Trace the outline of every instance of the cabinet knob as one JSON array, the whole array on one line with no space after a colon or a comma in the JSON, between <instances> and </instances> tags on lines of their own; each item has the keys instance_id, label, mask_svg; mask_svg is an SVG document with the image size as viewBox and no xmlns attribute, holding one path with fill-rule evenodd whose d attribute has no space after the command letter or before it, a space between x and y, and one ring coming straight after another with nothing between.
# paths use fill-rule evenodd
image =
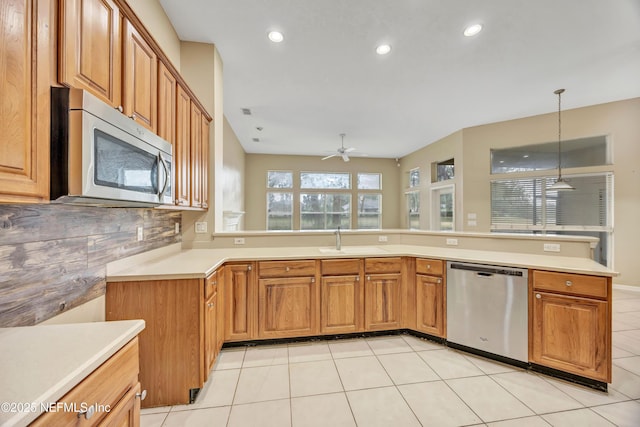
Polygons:
<instances>
[{"instance_id":1,"label":"cabinet knob","mask_svg":"<svg viewBox=\"0 0 640 427\"><path fill-rule=\"evenodd\" d=\"M568 280L565 282L566 286L572 286L572 281Z\"/></svg>"},{"instance_id":2,"label":"cabinet knob","mask_svg":"<svg viewBox=\"0 0 640 427\"><path fill-rule=\"evenodd\" d=\"M427 265L427 269L431 269L431 265Z\"/></svg>"},{"instance_id":3,"label":"cabinet knob","mask_svg":"<svg viewBox=\"0 0 640 427\"><path fill-rule=\"evenodd\" d=\"M442 282L442 279L438 279L437 282L439 284L443 283Z\"/></svg>"},{"instance_id":4,"label":"cabinet knob","mask_svg":"<svg viewBox=\"0 0 640 427\"><path fill-rule=\"evenodd\" d=\"M135 113L131 113L133 114L129 117L134 120L136 119L136 115Z\"/></svg>"},{"instance_id":5,"label":"cabinet knob","mask_svg":"<svg viewBox=\"0 0 640 427\"><path fill-rule=\"evenodd\" d=\"M147 390L145 389L135 395L136 398L140 398L141 401L146 399L147 394Z\"/></svg>"},{"instance_id":6,"label":"cabinet knob","mask_svg":"<svg viewBox=\"0 0 640 427\"><path fill-rule=\"evenodd\" d=\"M358 276L356 276L355 281L358 282L360 281L360 277Z\"/></svg>"},{"instance_id":7,"label":"cabinet knob","mask_svg":"<svg viewBox=\"0 0 640 427\"><path fill-rule=\"evenodd\" d=\"M290 267L287 266L285 269L287 273L288 272L290 271Z\"/></svg>"},{"instance_id":8,"label":"cabinet knob","mask_svg":"<svg viewBox=\"0 0 640 427\"><path fill-rule=\"evenodd\" d=\"M540 299L541 297L541 296L538 292L535 297L537 298L535 299Z\"/></svg>"},{"instance_id":9,"label":"cabinet knob","mask_svg":"<svg viewBox=\"0 0 640 427\"><path fill-rule=\"evenodd\" d=\"M315 278L311 278L311 283L315 283Z\"/></svg>"},{"instance_id":10,"label":"cabinet knob","mask_svg":"<svg viewBox=\"0 0 640 427\"><path fill-rule=\"evenodd\" d=\"M95 413L95 405L91 405L84 411L78 412L78 418L84 416L86 420L88 420L92 418Z\"/></svg>"},{"instance_id":11,"label":"cabinet knob","mask_svg":"<svg viewBox=\"0 0 640 427\"><path fill-rule=\"evenodd\" d=\"M371 277L369 276L367 276L367 280L370 281L371 279Z\"/></svg>"},{"instance_id":12,"label":"cabinet knob","mask_svg":"<svg viewBox=\"0 0 640 427\"><path fill-rule=\"evenodd\" d=\"M248 271L251 271L252 270L252 266L250 264L247 268Z\"/></svg>"},{"instance_id":13,"label":"cabinet knob","mask_svg":"<svg viewBox=\"0 0 640 427\"><path fill-rule=\"evenodd\" d=\"M207 304L209 308L211 308L215 305L213 303L209 303Z\"/></svg>"},{"instance_id":14,"label":"cabinet knob","mask_svg":"<svg viewBox=\"0 0 640 427\"><path fill-rule=\"evenodd\" d=\"M120 112L122 113L123 111L123 106L121 105L118 106L114 108L116 109Z\"/></svg>"}]
</instances>

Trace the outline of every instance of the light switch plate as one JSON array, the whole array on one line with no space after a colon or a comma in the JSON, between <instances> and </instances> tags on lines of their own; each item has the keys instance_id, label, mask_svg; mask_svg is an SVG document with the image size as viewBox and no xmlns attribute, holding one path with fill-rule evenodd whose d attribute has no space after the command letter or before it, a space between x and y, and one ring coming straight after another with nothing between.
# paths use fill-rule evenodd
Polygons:
<instances>
[{"instance_id":1,"label":"light switch plate","mask_svg":"<svg viewBox=\"0 0 640 427\"><path fill-rule=\"evenodd\" d=\"M458 245L458 239L454 238L447 238L446 240L446 244L449 245Z\"/></svg>"},{"instance_id":2,"label":"light switch plate","mask_svg":"<svg viewBox=\"0 0 640 427\"><path fill-rule=\"evenodd\" d=\"M196 222L195 225L195 233L199 234L203 233L207 233L207 222Z\"/></svg>"},{"instance_id":3,"label":"light switch plate","mask_svg":"<svg viewBox=\"0 0 640 427\"><path fill-rule=\"evenodd\" d=\"M378 238L378 241L381 242L387 242L388 240L388 236L384 235L380 235Z\"/></svg>"},{"instance_id":4,"label":"light switch plate","mask_svg":"<svg viewBox=\"0 0 640 427\"><path fill-rule=\"evenodd\" d=\"M238 237L234 238L234 244L237 245L244 245L245 243L245 239L241 237Z\"/></svg>"}]
</instances>

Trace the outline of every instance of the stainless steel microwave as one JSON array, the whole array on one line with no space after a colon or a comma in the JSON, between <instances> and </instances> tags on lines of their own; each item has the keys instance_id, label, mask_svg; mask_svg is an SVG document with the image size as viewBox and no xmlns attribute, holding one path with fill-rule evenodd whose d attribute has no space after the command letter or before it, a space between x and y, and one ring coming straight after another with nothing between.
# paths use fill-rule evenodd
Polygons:
<instances>
[{"instance_id":1,"label":"stainless steel microwave","mask_svg":"<svg viewBox=\"0 0 640 427\"><path fill-rule=\"evenodd\" d=\"M51 101L51 182L50 197L52 202L99 206L121 207L128 206L155 206L173 203L172 145L166 141L86 91L75 89L52 87Z\"/></svg>"}]
</instances>

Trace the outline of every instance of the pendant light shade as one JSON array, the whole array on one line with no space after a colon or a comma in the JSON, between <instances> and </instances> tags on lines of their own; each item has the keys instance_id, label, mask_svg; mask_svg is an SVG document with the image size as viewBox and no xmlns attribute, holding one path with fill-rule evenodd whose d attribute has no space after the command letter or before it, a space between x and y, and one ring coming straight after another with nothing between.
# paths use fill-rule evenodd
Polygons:
<instances>
[{"instance_id":1,"label":"pendant light shade","mask_svg":"<svg viewBox=\"0 0 640 427\"><path fill-rule=\"evenodd\" d=\"M547 188L547 190L557 191L572 190L576 189L573 187L562 178L561 167L561 95L566 89L559 89L553 92L558 96L558 178L554 184Z\"/></svg>"}]
</instances>

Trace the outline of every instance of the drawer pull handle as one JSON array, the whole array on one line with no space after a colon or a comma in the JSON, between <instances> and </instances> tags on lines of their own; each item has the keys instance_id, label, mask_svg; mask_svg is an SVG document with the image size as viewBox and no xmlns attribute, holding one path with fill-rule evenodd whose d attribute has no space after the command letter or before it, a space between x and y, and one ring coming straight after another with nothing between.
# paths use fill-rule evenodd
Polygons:
<instances>
[{"instance_id":1,"label":"drawer pull handle","mask_svg":"<svg viewBox=\"0 0 640 427\"><path fill-rule=\"evenodd\" d=\"M78 412L78 418L84 416L86 420L88 420L92 418L95 413L95 405L91 405L84 411Z\"/></svg>"},{"instance_id":2,"label":"drawer pull handle","mask_svg":"<svg viewBox=\"0 0 640 427\"><path fill-rule=\"evenodd\" d=\"M536 295L536 299L541 299L541 296L538 292Z\"/></svg>"},{"instance_id":3,"label":"drawer pull handle","mask_svg":"<svg viewBox=\"0 0 640 427\"><path fill-rule=\"evenodd\" d=\"M572 286L572 281L568 280L565 282L566 286Z\"/></svg>"},{"instance_id":4,"label":"drawer pull handle","mask_svg":"<svg viewBox=\"0 0 640 427\"><path fill-rule=\"evenodd\" d=\"M139 397L141 401L145 400L145 399L147 395L147 390L145 389L135 395L138 399Z\"/></svg>"}]
</instances>

